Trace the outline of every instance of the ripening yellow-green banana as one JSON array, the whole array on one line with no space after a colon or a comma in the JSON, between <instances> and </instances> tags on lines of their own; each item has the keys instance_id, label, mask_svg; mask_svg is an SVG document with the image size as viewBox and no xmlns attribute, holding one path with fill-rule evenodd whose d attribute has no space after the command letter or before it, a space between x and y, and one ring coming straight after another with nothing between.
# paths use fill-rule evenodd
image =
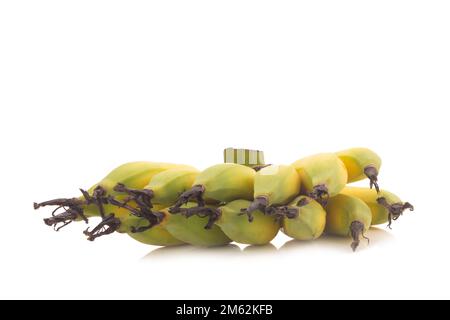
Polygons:
<instances>
[{"instance_id":1,"label":"ripening yellow-green banana","mask_svg":"<svg viewBox=\"0 0 450 320\"><path fill-rule=\"evenodd\" d=\"M250 201L246 200L235 200L217 209L219 213L218 220L215 222L230 239L239 243L254 245L264 245L270 243L272 239L276 236L280 228L279 224L274 217L265 214L259 210L253 211L253 221L250 223L246 217L239 214L241 209L241 208L250 206Z\"/></svg>"},{"instance_id":2,"label":"ripening yellow-green banana","mask_svg":"<svg viewBox=\"0 0 450 320\"><path fill-rule=\"evenodd\" d=\"M199 173L198 169L186 167L187 168L180 168L170 169L157 174L151 179L149 184L144 189L150 190L152 194L151 200L152 204L164 207L168 207L174 204L178 198L179 195L191 188L195 180Z\"/></svg>"},{"instance_id":3,"label":"ripening yellow-green banana","mask_svg":"<svg viewBox=\"0 0 450 320\"><path fill-rule=\"evenodd\" d=\"M385 190L380 190L378 194L374 189L355 187L346 187L341 192L341 193L359 198L367 204L371 210L372 216L372 225L377 225L387 223L389 228L393 220L397 220L402 214L404 210L408 209L412 211L414 210L413 206L408 202L402 202L400 198L394 194Z\"/></svg>"},{"instance_id":4,"label":"ripening yellow-green banana","mask_svg":"<svg viewBox=\"0 0 450 320\"><path fill-rule=\"evenodd\" d=\"M225 203L239 199L253 200L253 187L255 174L255 170L243 165L231 163L224 163L212 166L201 172L196 178L191 189L181 194L176 203L171 209L171 212L175 212L184 204L193 200L197 201L198 205L202 206L206 203Z\"/></svg>"},{"instance_id":5,"label":"ripening yellow-green banana","mask_svg":"<svg viewBox=\"0 0 450 320\"><path fill-rule=\"evenodd\" d=\"M290 165L269 165L256 172L254 180L254 200L245 208L241 209L242 214L246 213L250 222L252 221L253 217L252 212L259 210L263 212L269 206L286 204L300 193L300 178L295 168Z\"/></svg>"},{"instance_id":6,"label":"ripening yellow-green banana","mask_svg":"<svg viewBox=\"0 0 450 320\"><path fill-rule=\"evenodd\" d=\"M182 211L175 214L170 213L168 209L161 210L167 217L167 221L165 225L166 230L174 237L186 243L196 246L218 246L227 244L232 241L220 228L219 226L213 224L208 228L204 226L208 224L209 217L207 215L203 216L199 215L187 215L183 214L183 210L195 207L203 210L208 208L212 211L216 211L216 207L211 206L203 207L198 207L196 203L190 202L178 208Z\"/></svg>"},{"instance_id":7,"label":"ripening yellow-green banana","mask_svg":"<svg viewBox=\"0 0 450 320\"><path fill-rule=\"evenodd\" d=\"M287 213L282 214L282 231L289 237L299 240L312 240L321 236L324 231L326 223L326 212L322 206L312 198L301 195L296 198L286 207L279 208Z\"/></svg>"},{"instance_id":8,"label":"ripening yellow-green banana","mask_svg":"<svg viewBox=\"0 0 450 320\"><path fill-rule=\"evenodd\" d=\"M65 209L65 211L44 220L45 224L54 226L62 224L57 230L73 221L79 221L83 220L86 222L89 217L103 217L102 228L98 228L99 232L106 227L110 230L114 229L120 232L127 232L124 228L119 225L130 216L130 211L126 209L110 203L109 198L114 197L116 201L126 200L128 195L115 190L116 184L122 184L135 189L143 189L150 181L153 176L163 171L175 168L193 168L185 165L156 162L132 162L121 165L113 170L96 184L86 191L82 190L83 195L78 198L62 198L34 204L35 209L45 206L57 206ZM133 201L128 206L135 207ZM92 240L94 237L88 237Z\"/></svg>"},{"instance_id":9,"label":"ripening yellow-green banana","mask_svg":"<svg viewBox=\"0 0 450 320\"><path fill-rule=\"evenodd\" d=\"M380 157L373 151L367 148L351 148L335 153L343 162L347 170L348 176L348 183L353 182L361 180L368 178L370 181L370 189L374 186L378 193L379 190L378 181L378 175L382 162Z\"/></svg>"},{"instance_id":10,"label":"ripening yellow-green banana","mask_svg":"<svg viewBox=\"0 0 450 320\"><path fill-rule=\"evenodd\" d=\"M296 161L292 164L296 169L300 177L303 191L309 196L322 204L326 204L327 199L336 195L345 187L348 178L347 171L343 162L334 153L324 153L313 155Z\"/></svg>"},{"instance_id":11,"label":"ripening yellow-green banana","mask_svg":"<svg viewBox=\"0 0 450 320\"><path fill-rule=\"evenodd\" d=\"M187 165L166 163L154 162L130 162L118 167L112 171L98 183L88 190L90 195L96 187L100 186L113 196L126 197L123 193L114 191L114 187L119 183L124 185L129 188L138 189L142 189L149 184L153 177L162 172L172 169L180 169L180 168L193 170L197 169Z\"/></svg>"},{"instance_id":12,"label":"ripening yellow-green banana","mask_svg":"<svg viewBox=\"0 0 450 320\"><path fill-rule=\"evenodd\" d=\"M135 240L145 244L159 246L172 246L184 244L181 240L179 240L170 234L166 229L167 216L162 211L164 217L158 225L153 226L153 227L142 232L127 232L128 235ZM132 216L127 222L129 228L133 228L145 227L148 223L148 221L144 219Z\"/></svg>"},{"instance_id":13,"label":"ripening yellow-green banana","mask_svg":"<svg viewBox=\"0 0 450 320\"><path fill-rule=\"evenodd\" d=\"M179 195L191 187L193 182L199 171L194 168L184 166L163 171L157 174L152 177L149 184L143 189L136 189L130 188L121 183L118 184L112 189L116 192L121 192L129 197L123 202L109 199L110 204L120 208L125 207L136 216L147 220L147 225L143 226L141 221L140 226L133 226L129 227L129 223L124 223L130 215L118 217L121 218L121 226L118 230L120 233L123 229L127 232L136 233L147 232L147 230L159 224L162 217L158 217L158 212L155 210L166 208L175 203Z\"/></svg>"},{"instance_id":14,"label":"ripening yellow-green banana","mask_svg":"<svg viewBox=\"0 0 450 320\"><path fill-rule=\"evenodd\" d=\"M370 208L363 201L356 197L343 194L338 194L336 197L330 198L325 208L327 213L326 227L325 230L329 234L346 237L351 236L353 240L351 247L354 252L360 243L360 236L366 239L365 233L371 225L372 215Z\"/></svg>"}]
</instances>

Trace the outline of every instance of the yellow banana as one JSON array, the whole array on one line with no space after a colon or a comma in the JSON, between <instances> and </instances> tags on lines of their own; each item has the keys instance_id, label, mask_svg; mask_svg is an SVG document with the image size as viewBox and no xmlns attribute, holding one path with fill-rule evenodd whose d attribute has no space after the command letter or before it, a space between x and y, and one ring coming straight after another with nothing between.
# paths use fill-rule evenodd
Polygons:
<instances>
[{"instance_id":1,"label":"yellow banana","mask_svg":"<svg viewBox=\"0 0 450 320\"><path fill-rule=\"evenodd\" d=\"M127 234L133 239L145 244L159 246L171 246L185 244L182 241L177 239L168 232L166 228L167 218L163 211L164 218L160 222L160 223L142 232L128 232ZM148 221L144 219L132 216L127 221L129 228L134 228L147 227Z\"/></svg>"},{"instance_id":2,"label":"yellow banana","mask_svg":"<svg viewBox=\"0 0 450 320\"><path fill-rule=\"evenodd\" d=\"M310 156L296 161L292 164L296 169L301 179L302 189L306 194L320 203L325 205L328 198L336 195L346 186L348 175L344 164L334 153L323 153Z\"/></svg>"},{"instance_id":3,"label":"yellow banana","mask_svg":"<svg viewBox=\"0 0 450 320\"><path fill-rule=\"evenodd\" d=\"M178 168L174 169L170 169L162 172L154 176L150 181L150 183L143 189L151 190L152 194L152 204L164 207L168 207L174 204L178 198L179 195L191 188L195 180L199 173L198 169L190 168Z\"/></svg>"},{"instance_id":4,"label":"yellow banana","mask_svg":"<svg viewBox=\"0 0 450 320\"><path fill-rule=\"evenodd\" d=\"M224 163L212 166L201 172L196 178L191 189L181 194L174 206L170 208L171 212L176 212L184 204L192 200L196 200L199 206L204 206L205 202L210 203L215 203L228 202L239 199L253 200L253 187L255 172L253 169L243 165L231 163Z\"/></svg>"},{"instance_id":5,"label":"yellow banana","mask_svg":"<svg viewBox=\"0 0 450 320\"><path fill-rule=\"evenodd\" d=\"M166 208L175 203L179 195L191 187L193 182L199 171L191 167L181 167L170 169L161 172L153 176L148 185L143 189L132 189L120 183L115 186L113 190L119 192L126 194L128 197L121 203L111 199L109 201L118 206L127 207L134 215L150 219L147 228L141 225L131 230L133 232L142 232L152 227L157 224L153 217L158 214L152 211L152 207ZM139 209L138 211L134 210L128 206L129 202L134 202Z\"/></svg>"},{"instance_id":6,"label":"yellow banana","mask_svg":"<svg viewBox=\"0 0 450 320\"><path fill-rule=\"evenodd\" d=\"M268 206L277 205L282 205L287 203L300 193L300 178L295 168L290 165L271 165L261 169L255 174L254 183L254 200L248 207L241 210L241 214L247 213L250 223L253 219L252 212L259 210L264 212Z\"/></svg>"},{"instance_id":7,"label":"yellow banana","mask_svg":"<svg viewBox=\"0 0 450 320\"><path fill-rule=\"evenodd\" d=\"M359 198L367 204L371 210L372 216L372 225L382 224L388 222L388 227L390 227L393 220L397 220L402 214L404 210L408 209L411 211L415 210L409 202L402 202L400 198L391 192L384 190L380 190L379 193L372 189L355 187L346 187L341 192L341 193Z\"/></svg>"},{"instance_id":8,"label":"yellow banana","mask_svg":"<svg viewBox=\"0 0 450 320\"><path fill-rule=\"evenodd\" d=\"M208 227L210 228L204 227L208 220L207 216L196 215L195 210L201 209L203 211L209 209L214 212L216 208L211 206L205 207L198 207L196 203L190 202L181 207L177 214L172 214L167 210L165 209L161 211L168 217L165 227L170 234L176 238L186 243L197 246L218 246L227 244L231 242L231 239L227 237L219 227L213 224ZM189 211L186 209L192 209L195 211Z\"/></svg>"},{"instance_id":9,"label":"yellow banana","mask_svg":"<svg viewBox=\"0 0 450 320\"><path fill-rule=\"evenodd\" d=\"M251 224L244 216L239 215L241 208L250 206L250 201L246 200L236 200L218 208L218 219L216 223L229 238L239 243L255 245L261 245L268 244L278 233L280 226L274 217L266 215L261 211L257 210L253 212L253 220Z\"/></svg>"},{"instance_id":10,"label":"yellow banana","mask_svg":"<svg viewBox=\"0 0 450 320\"><path fill-rule=\"evenodd\" d=\"M382 162L380 157L373 151L367 148L352 148L335 153L344 163L348 173L348 183L353 182L361 180L368 178L370 181L370 189L374 186L377 192L379 192L378 179L378 175Z\"/></svg>"},{"instance_id":11,"label":"yellow banana","mask_svg":"<svg viewBox=\"0 0 450 320\"><path fill-rule=\"evenodd\" d=\"M294 199L288 206L276 207L269 209L269 215L271 212L282 218L282 231L288 236L298 240L312 240L321 236L324 231L326 222L326 213L323 207L313 199L309 197L301 195Z\"/></svg>"},{"instance_id":12,"label":"yellow banana","mask_svg":"<svg viewBox=\"0 0 450 320\"><path fill-rule=\"evenodd\" d=\"M371 210L363 201L356 197L342 194L341 194L329 199L325 209L327 213L326 230L327 233L339 236L351 236L353 240L351 247L354 252L359 244L361 236L368 240L364 234L370 228L372 217Z\"/></svg>"},{"instance_id":13,"label":"yellow banana","mask_svg":"<svg viewBox=\"0 0 450 320\"><path fill-rule=\"evenodd\" d=\"M78 221L83 220L87 222L88 218L98 216L102 218L102 222L92 231L86 230L85 233L90 241L99 236L111 233L116 230L120 232L127 231L121 228L121 223L129 217L130 213L128 209L118 206L119 201L128 198L122 193L113 189L119 183L138 189L144 188L149 182L152 177L161 172L169 169L183 167L190 167L185 165L155 162L142 162L132 162L121 165L113 170L99 182L93 186L87 191L80 189L84 196L77 198L62 198L34 204L35 209L50 205L65 209L66 211L43 220L46 224L54 226L56 230L60 229L73 221ZM110 200L113 198L117 201L113 205ZM135 204L130 203L129 207L135 207ZM63 223L61 227L56 228L59 223Z\"/></svg>"}]
</instances>

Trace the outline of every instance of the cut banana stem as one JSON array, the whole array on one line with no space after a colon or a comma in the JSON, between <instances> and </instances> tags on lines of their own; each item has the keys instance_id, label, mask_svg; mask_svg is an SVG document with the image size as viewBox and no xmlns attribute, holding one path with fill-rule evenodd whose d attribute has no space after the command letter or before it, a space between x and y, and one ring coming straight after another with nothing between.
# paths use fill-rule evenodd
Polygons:
<instances>
[{"instance_id":1,"label":"cut banana stem","mask_svg":"<svg viewBox=\"0 0 450 320\"><path fill-rule=\"evenodd\" d=\"M348 173L348 183L353 182L361 180L368 178L370 182L370 188L375 187L376 191L379 192L378 177L379 172L382 162L380 157L373 151L367 148L352 148L335 153L344 163Z\"/></svg>"},{"instance_id":2,"label":"cut banana stem","mask_svg":"<svg viewBox=\"0 0 450 320\"><path fill-rule=\"evenodd\" d=\"M231 148L225 148L224 151L224 163L232 163L239 164L251 167L255 169L256 168L265 166L264 153L263 151L247 149Z\"/></svg>"}]
</instances>

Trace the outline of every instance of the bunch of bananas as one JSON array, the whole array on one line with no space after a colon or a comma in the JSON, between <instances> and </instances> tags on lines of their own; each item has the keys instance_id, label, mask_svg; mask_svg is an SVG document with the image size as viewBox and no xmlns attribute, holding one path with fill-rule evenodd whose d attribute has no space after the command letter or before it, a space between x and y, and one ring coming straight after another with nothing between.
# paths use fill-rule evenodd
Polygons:
<instances>
[{"instance_id":1,"label":"bunch of bananas","mask_svg":"<svg viewBox=\"0 0 450 320\"><path fill-rule=\"evenodd\" d=\"M376 153L366 148L354 148L334 153L317 154L296 161L289 165L265 165L262 151L229 148L224 151L225 162L214 165L201 171L187 165L153 162L133 162L120 165L88 190L80 189L82 195L77 198L61 198L34 204L35 209L46 206L57 206L50 217L43 220L57 231L74 221L88 222L91 217L100 217L101 221L92 229L87 228L84 233L89 241L114 232L124 233L136 240L149 245L166 246L185 244L200 246L215 246L224 245L233 241L244 244L263 245L272 241L281 229L289 237L300 240L313 240L325 233L339 236L352 238L351 249L356 249L370 226L386 223L391 227L392 221L398 219L406 209L413 210L412 205L388 191L379 188L378 175L381 165L381 159ZM346 186L346 184L368 178L370 186L366 188Z\"/></svg>"}]
</instances>

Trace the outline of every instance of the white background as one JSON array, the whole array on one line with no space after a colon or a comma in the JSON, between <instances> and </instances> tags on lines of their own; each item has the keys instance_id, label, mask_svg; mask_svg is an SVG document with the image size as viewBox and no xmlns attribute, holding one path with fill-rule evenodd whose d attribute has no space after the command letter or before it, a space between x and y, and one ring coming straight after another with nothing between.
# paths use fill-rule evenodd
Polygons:
<instances>
[{"instance_id":1,"label":"white background","mask_svg":"<svg viewBox=\"0 0 450 320\"><path fill-rule=\"evenodd\" d=\"M0 298L155 298L162 299L269 298L450 298L448 185L450 156L448 152L450 88L450 4L446 1L96 1L0 1L0 105L1 169ZM324 239L311 243L287 242L287 237L280 235L268 248L227 247L222 249L200 249L185 247L166 249L143 245L122 234L87 242L81 232L86 226L73 224L57 234L41 222L50 210L33 211L31 203L56 197L78 196L78 187L89 187L117 165L134 160L166 161L191 164L201 169L222 161L222 149L231 146L263 149L268 163L289 163L305 155L357 146L371 147L382 156L384 163L380 177L382 185L415 205L416 210L403 216L390 232L384 226L369 233L372 242L353 255L348 240Z\"/></svg>"}]
</instances>

